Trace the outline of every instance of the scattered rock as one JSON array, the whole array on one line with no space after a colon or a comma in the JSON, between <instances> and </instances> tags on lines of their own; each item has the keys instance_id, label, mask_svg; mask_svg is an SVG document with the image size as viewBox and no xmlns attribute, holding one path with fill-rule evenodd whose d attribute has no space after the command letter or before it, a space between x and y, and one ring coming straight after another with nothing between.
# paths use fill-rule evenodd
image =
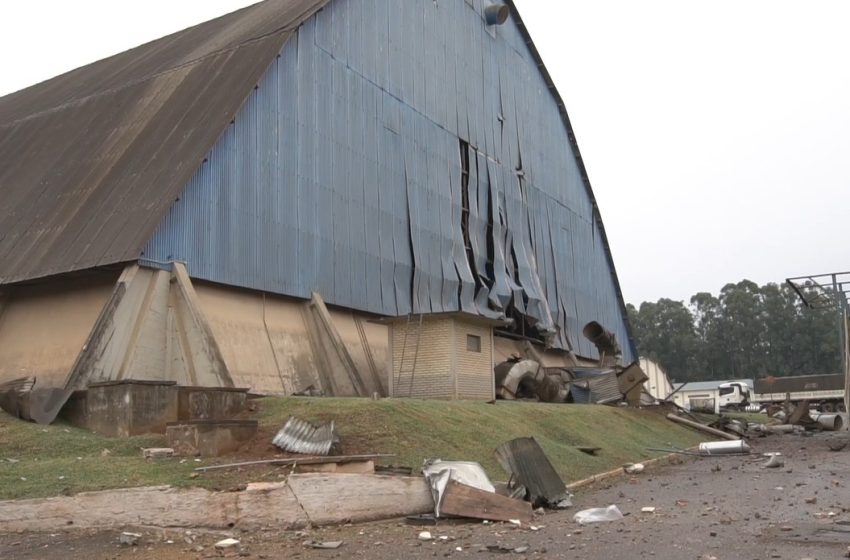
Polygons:
<instances>
[{"instance_id":1,"label":"scattered rock","mask_svg":"<svg viewBox=\"0 0 850 560\"><path fill-rule=\"evenodd\" d=\"M138 546L139 541L143 535L140 534L127 532L123 532L119 537L119 543L123 546Z\"/></svg>"},{"instance_id":2,"label":"scattered rock","mask_svg":"<svg viewBox=\"0 0 850 560\"><path fill-rule=\"evenodd\" d=\"M433 540L433 538L432 534L428 531L421 531L418 536L418 540L423 541L429 541Z\"/></svg>"},{"instance_id":3,"label":"scattered rock","mask_svg":"<svg viewBox=\"0 0 850 560\"><path fill-rule=\"evenodd\" d=\"M241 554L241 541L232 538L228 538L218 542L215 545L215 550L222 556L235 556Z\"/></svg>"},{"instance_id":4,"label":"scattered rock","mask_svg":"<svg viewBox=\"0 0 850 560\"><path fill-rule=\"evenodd\" d=\"M634 464L628 463L623 466L624 472L631 475L638 474L642 473L645 469L645 466L641 463Z\"/></svg>"},{"instance_id":5,"label":"scattered rock","mask_svg":"<svg viewBox=\"0 0 850 560\"><path fill-rule=\"evenodd\" d=\"M646 513L650 514L655 513L656 509L655 507L644 507L641 509L641 513Z\"/></svg>"},{"instance_id":6,"label":"scattered rock","mask_svg":"<svg viewBox=\"0 0 850 560\"><path fill-rule=\"evenodd\" d=\"M143 449L143 457L146 459L154 459L169 458L174 456L174 449L170 448L149 448L147 449Z\"/></svg>"},{"instance_id":7,"label":"scattered rock","mask_svg":"<svg viewBox=\"0 0 850 560\"><path fill-rule=\"evenodd\" d=\"M805 499L805 503L810 504L816 504L817 502L817 497L811 497Z\"/></svg>"},{"instance_id":8,"label":"scattered rock","mask_svg":"<svg viewBox=\"0 0 850 560\"><path fill-rule=\"evenodd\" d=\"M343 545L343 541L330 541L328 542L311 542L310 547L316 549L323 549L332 550L339 549Z\"/></svg>"}]
</instances>

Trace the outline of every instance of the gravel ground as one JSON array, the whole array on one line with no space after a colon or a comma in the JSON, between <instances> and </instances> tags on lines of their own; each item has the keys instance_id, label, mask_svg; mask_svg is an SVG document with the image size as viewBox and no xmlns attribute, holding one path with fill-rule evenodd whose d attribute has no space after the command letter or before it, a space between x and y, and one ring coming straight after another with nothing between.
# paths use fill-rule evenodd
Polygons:
<instances>
[{"instance_id":1,"label":"gravel ground","mask_svg":"<svg viewBox=\"0 0 850 560\"><path fill-rule=\"evenodd\" d=\"M566 558L609 559L628 558L747 560L766 559L832 559L845 557L850 545L850 447L834 453L828 443L850 438L845 432L804 437L794 435L774 436L753 441L753 456L683 460L678 463L583 491L576 496L574 509L537 516L532 527L517 528L510 525L456 522L418 528L399 521L290 533L234 534L242 542L242 557L261 559L315 559L363 557L378 560L402 558L479 558L502 555L512 558ZM75 560L150 558L169 560L219 557L211 545L228 535L139 530L143 535L137 547L122 547L117 543L120 532L0 535L0 558ZM573 515L580 509L616 504L625 516L623 520L582 526L573 521ZM786 465L777 469L762 469L765 452L782 452ZM339 549L317 551L304 544L311 540L316 542L343 541ZM418 540L420 531L430 531L433 541ZM646 506L656 508L652 514L640 511Z\"/></svg>"}]
</instances>

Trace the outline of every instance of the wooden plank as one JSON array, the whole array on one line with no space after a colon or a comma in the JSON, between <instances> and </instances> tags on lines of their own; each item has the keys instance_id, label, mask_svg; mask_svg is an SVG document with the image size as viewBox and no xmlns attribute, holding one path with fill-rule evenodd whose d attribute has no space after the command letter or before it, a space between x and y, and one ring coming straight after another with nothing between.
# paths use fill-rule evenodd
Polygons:
<instances>
[{"instance_id":1,"label":"wooden plank","mask_svg":"<svg viewBox=\"0 0 850 560\"><path fill-rule=\"evenodd\" d=\"M196 468L195 470L201 472L212 470L217 470L250 466L266 465L277 466L300 465L339 464L343 464L356 462L373 461L385 458L394 458L396 455L386 454L373 454L369 455L336 456L326 457L313 457L309 456L264 460L209 466Z\"/></svg>"},{"instance_id":2,"label":"wooden plank","mask_svg":"<svg viewBox=\"0 0 850 560\"><path fill-rule=\"evenodd\" d=\"M313 524L322 525L361 521L370 521L433 512L433 501L430 488L423 477L410 477L352 474L294 474L289 477L288 482L299 503Z\"/></svg>"},{"instance_id":3,"label":"wooden plank","mask_svg":"<svg viewBox=\"0 0 850 560\"><path fill-rule=\"evenodd\" d=\"M450 480L443 494L439 510L441 517L446 516L460 517L507 522L513 520L518 520L524 522L530 522L532 518L532 509L530 503L518 500L497 494L481 490Z\"/></svg>"}]
</instances>

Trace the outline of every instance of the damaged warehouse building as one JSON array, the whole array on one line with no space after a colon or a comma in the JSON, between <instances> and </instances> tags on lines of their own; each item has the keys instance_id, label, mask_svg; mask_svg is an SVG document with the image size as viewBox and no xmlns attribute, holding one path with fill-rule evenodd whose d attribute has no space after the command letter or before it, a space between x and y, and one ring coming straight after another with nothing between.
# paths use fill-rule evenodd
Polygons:
<instances>
[{"instance_id":1,"label":"damaged warehouse building","mask_svg":"<svg viewBox=\"0 0 850 560\"><path fill-rule=\"evenodd\" d=\"M53 389L47 408L57 408L75 391L117 382L164 382L188 387L243 388L255 393L489 399L521 393L522 379L509 376L518 359L530 358L545 368L623 366L637 359L609 245L566 110L513 2L493 3L486 0L268 0L0 98L0 383L34 376L36 389ZM570 400L559 383L553 383L554 400Z\"/></svg>"}]
</instances>

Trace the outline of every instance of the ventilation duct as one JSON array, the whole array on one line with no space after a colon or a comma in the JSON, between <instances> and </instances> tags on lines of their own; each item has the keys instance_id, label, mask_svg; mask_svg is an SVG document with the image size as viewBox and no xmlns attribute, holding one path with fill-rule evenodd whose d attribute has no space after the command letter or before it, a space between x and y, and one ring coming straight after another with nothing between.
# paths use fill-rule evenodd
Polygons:
<instances>
[{"instance_id":1,"label":"ventilation duct","mask_svg":"<svg viewBox=\"0 0 850 560\"><path fill-rule=\"evenodd\" d=\"M493 4L485 8L484 15L487 25L502 25L507 21L510 11L508 6L500 3L501 4Z\"/></svg>"}]
</instances>

